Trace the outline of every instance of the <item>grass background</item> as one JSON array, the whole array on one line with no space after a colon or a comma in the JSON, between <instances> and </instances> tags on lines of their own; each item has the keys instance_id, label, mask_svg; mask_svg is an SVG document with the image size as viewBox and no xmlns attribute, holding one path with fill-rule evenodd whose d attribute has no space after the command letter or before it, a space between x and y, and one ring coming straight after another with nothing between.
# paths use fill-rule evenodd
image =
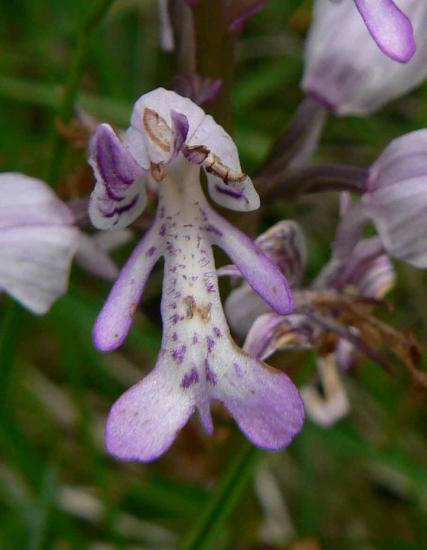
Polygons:
<instances>
[{"instance_id":1,"label":"grass background","mask_svg":"<svg viewBox=\"0 0 427 550\"><path fill-rule=\"evenodd\" d=\"M35 317L12 305L6 295L0 298L0 549L131 549L208 548L229 549L290 548L294 550L339 549L427 549L427 410L425 394L412 387L408 376L398 365L393 379L366 360L345 380L352 404L352 414L327 431L308 422L289 450L272 454L250 449L224 411L215 412L216 434L207 440L194 420L183 430L171 451L152 465L122 464L105 455L101 432L112 400L153 366L161 335L157 314L160 271L151 281L144 300L144 307L126 344L112 355L101 355L94 350L89 331L110 287L74 267L69 291L44 318ZM94 3L82 0L0 0L0 169L47 178L54 160L55 113L73 60L78 33ZM266 10L250 21L239 41L234 100L235 136L246 171L254 174L273 141L290 119L302 97L298 85L302 69L303 38L310 18L310 1L269 0ZM117 0L93 34L80 87L79 106L100 119L125 127L135 98L160 85L169 87L174 74L174 57L160 50L156 2L145 0ZM317 159L368 165L394 136L426 126L427 89L425 85L368 119L329 120ZM299 220L306 232L309 246L308 281L329 257L337 215L337 197L327 195L273 206L264 225L285 217ZM396 311L386 315L393 325L414 331L424 346L427 304L425 273L398 265L399 283L389 298L396 303ZM66 199L88 190L84 149L67 148L60 170L58 192ZM310 354L300 357L300 382L314 373L314 359ZM117 254L117 262L123 262L132 247ZM281 355L280 365L286 369L287 356Z\"/></svg>"}]
</instances>

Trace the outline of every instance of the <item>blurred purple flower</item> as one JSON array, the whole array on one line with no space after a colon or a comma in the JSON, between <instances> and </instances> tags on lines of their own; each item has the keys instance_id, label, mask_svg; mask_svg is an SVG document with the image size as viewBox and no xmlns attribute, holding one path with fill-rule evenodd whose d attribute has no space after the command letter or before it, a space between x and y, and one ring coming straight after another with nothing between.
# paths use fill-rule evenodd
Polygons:
<instances>
[{"instance_id":1,"label":"blurred purple flower","mask_svg":"<svg viewBox=\"0 0 427 550\"><path fill-rule=\"evenodd\" d=\"M343 217L338 227L335 247L336 255L344 263L352 256L365 228L370 221L375 225L384 248L392 257L405 261L419 268L427 268L427 166L425 161L427 153L427 130L418 130L395 139L386 148L370 169L365 191L360 200L354 202Z\"/></svg>"},{"instance_id":2,"label":"blurred purple flower","mask_svg":"<svg viewBox=\"0 0 427 550\"><path fill-rule=\"evenodd\" d=\"M303 406L297 389L285 374L268 369L266 365L240 350L231 339L220 301L212 248L216 244L226 252L252 287L276 310L283 314L291 312L293 302L289 287L283 274L252 241L215 212L207 201L200 187L200 166L206 171L211 198L223 206L240 211L258 209L259 199L250 179L241 170L237 150L230 136L195 104L171 91L158 89L141 97L135 105L129 126L122 143L107 124L99 126L90 142L90 161L98 180L91 199L90 212L94 225L103 228L127 225L141 213L145 203L144 178L157 184L159 200L155 219L121 272L94 326L94 343L102 351L113 351L123 342L131 326L134 313L150 272L159 258L164 257L164 275L162 299L163 337L157 364L151 373L121 396L113 406L107 422L106 443L108 450L120 459L146 461L154 460L169 448L178 432L197 408L204 429L210 434L213 429L210 408L212 399L222 402L251 441L260 447L278 449L288 444L303 424Z\"/></svg>"},{"instance_id":3,"label":"blurred purple flower","mask_svg":"<svg viewBox=\"0 0 427 550\"><path fill-rule=\"evenodd\" d=\"M76 227L73 213L55 194L46 183L19 173L5 173L0 175L0 189L2 197L0 208L0 289L7 292L33 313L45 314L51 306L67 290L69 273L73 257L86 270L96 276L107 279L114 279L118 273L117 267L106 252L129 240L129 231L114 231L109 235L88 236Z\"/></svg>"},{"instance_id":4,"label":"blurred purple flower","mask_svg":"<svg viewBox=\"0 0 427 550\"><path fill-rule=\"evenodd\" d=\"M383 55L369 38L368 31L352 1L344 0L334 5L328 0L317 0L314 9L313 21L308 35L305 58L305 68L302 86L304 91L328 107L330 111L339 116L351 114L366 115L378 109L391 100L409 91L421 82L427 76L427 43L424 39L424 33L427 22L427 3L419 0L400 0L399 5L412 22L414 33L418 46L415 54L410 24L407 19L390 0L374 1L366 0L357 2L358 8L368 25L369 30L383 50L395 59L409 61L403 65ZM398 30L404 29L403 34Z\"/></svg>"}]
</instances>

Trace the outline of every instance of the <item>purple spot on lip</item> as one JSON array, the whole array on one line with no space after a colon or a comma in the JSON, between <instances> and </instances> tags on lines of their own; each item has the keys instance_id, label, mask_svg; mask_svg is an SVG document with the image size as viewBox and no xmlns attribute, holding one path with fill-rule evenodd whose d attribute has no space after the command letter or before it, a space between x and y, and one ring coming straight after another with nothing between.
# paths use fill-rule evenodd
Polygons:
<instances>
[{"instance_id":1,"label":"purple spot on lip","mask_svg":"<svg viewBox=\"0 0 427 550\"><path fill-rule=\"evenodd\" d=\"M173 359L179 364L182 364L183 361L186 353L186 346L183 344L177 349L172 350L171 354Z\"/></svg>"},{"instance_id":2,"label":"purple spot on lip","mask_svg":"<svg viewBox=\"0 0 427 550\"><path fill-rule=\"evenodd\" d=\"M199 382L199 376L197 371L195 367L194 366L191 370L184 375L181 382L181 386L184 390L188 388L192 385L198 382Z\"/></svg>"},{"instance_id":3,"label":"purple spot on lip","mask_svg":"<svg viewBox=\"0 0 427 550\"><path fill-rule=\"evenodd\" d=\"M159 235L161 236L165 236L167 228L166 229L166 224L162 224L159 231Z\"/></svg>"},{"instance_id":4,"label":"purple spot on lip","mask_svg":"<svg viewBox=\"0 0 427 550\"><path fill-rule=\"evenodd\" d=\"M151 246L153 247L150 247L148 251L146 252L146 256L151 257L152 257L155 251L156 251L156 247L155 246Z\"/></svg>"},{"instance_id":5,"label":"purple spot on lip","mask_svg":"<svg viewBox=\"0 0 427 550\"><path fill-rule=\"evenodd\" d=\"M211 368L208 360L206 358L204 362L205 367L205 371L206 379L207 382L213 385L216 385L217 381L217 379L216 375Z\"/></svg>"},{"instance_id":6,"label":"purple spot on lip","mask_svg":"<svg viewBox=\"0 0 427 550\"><path fill-rule=\"evenodd\" d=\"M176 332L175 331L172 335L172 339L175 343L178 339L178 336Z\"/></svg>"},{"instance_id":7,"label":"purple spot on lip","mask_svg":"<svg viewBox=\"0 0 427 550\"><path fill-rule=\"evenodd\" d=\"M193 335L192 342L193 344L197 344L198 342L198 337L197 333L194 333Z\"/></svg>"},{"instance_id":8,"label":"purple spot on lip","mask_svg":"<svg viewBox=\"0 0 427 550\"><path fill-rule=\"evenodd\" d=\"M218 327L214 327L213 330L213 332L216 338L220 338L222 335L222 334L219 328Z\"/></svg>"},{"instance_id":9,"label":"purple spot on lip","mask_svg":"<svg viewBox=\"0 0 427 550\"><path fill-rule=\"evenodd\" d=\"M215 344L215 341L209 336L206 337L206 338L208 353L212 353L211 352Z\"/></svg>"},{"instance_id":10,"label":"purple spot on lip","mask_svg":"<svg viewBox=\"0 0 427 550\"><path fill-rule=\"evenodd\" d=\"M241 366L239 364L235 363L233 363L233 367L236 373L239 378L243 376L243 372Z\"/></svg>"}]
</instances>

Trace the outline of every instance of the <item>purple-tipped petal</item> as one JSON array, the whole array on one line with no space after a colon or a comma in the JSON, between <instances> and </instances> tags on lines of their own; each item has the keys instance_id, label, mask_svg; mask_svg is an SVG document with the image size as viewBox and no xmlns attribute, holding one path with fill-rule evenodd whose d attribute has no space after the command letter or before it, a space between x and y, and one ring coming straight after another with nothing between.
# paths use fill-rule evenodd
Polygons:
<instances>
[{"instance_id":1,"label":"purple-tipped petal","mask_svg":"<svg viewBox=\"0 0 427 550\"><path fill-rule=\"evenodd\" d=\"M278 450L289 444L302 427L304 419L304 409L301 397L293 382L287 376L248 356L246 358L242 355L241 360L232 365L218 382L213 396L223 402L225 406L237 423L239 427L254 444L262 448L273 450Z\"/></svg>"},{"instance_id":2,"label":"purple-tipped petal","mask_svg":"<svg viewBox=\"0 0 427 550\"><path fill-rule=\"evenodd\" d=\"M107 450L120 460L134 460L142 462L149 462L159 457L170 447L174 440L178 431L186 424L195 407L193 395L180 388L176 372L166 365L160 356L159 362L155 369L139 383L130 388L115 403L110 412L107 423L105 437Z\"/></svg>"},{"instance_id":3,"label":"purple-tipped petal","mask_svg":"<svg viewBox=\"0 0 427 550\"><path fill-rule=\"evenodd\" d=\"M255 245L248 237L211 210L209 216L217 231L212 231L210 235L212 242L222 248L234 263L249 284L274 310L283 315L292 313L294 302L291 290L285 277L260 248Z\"/></svg>"},{"instance_id":4,"label":"purple-tipped petal","mask_svg":"<svg viewBox=\"0 0 427 550\"><path fill-rule=\"evenodd\" d=\"M410 19L400 10L392 0L354 0L357 7L371 35L384 54L398 62L406 63L412 58L416 51L416 47L413 29Z\"/></svg>"},{"instance_id":5,"label":"purple-tipped petal","mask_svg":"<svg viewBox=\"0 0 427 550\"><path fill-rule=\"evenodd\" d=\"M112 351L121 345L129 331L149 274L162 253L159 243L157 227L153 226L144 236L123 268L106 301L94 325L93 334L95 345L101 351Z\"/></svg>"},{"instance_id":6,"label":"purple-tipped petal","mask_svg":"<svg viewBox=\"0 0 427 550\"><path fill-rule=\"evenodd\" d=\"M121 228L127 226L141 214L146 204L146 194L143 178L144 170L134 159L117 137L111 127L105 123L97 128L90 141L90 154L89 161L94 171L96 179L96 185L90 199L89 212L91 220L94 226L100 229Z\"/></svg>"}]
</instances>

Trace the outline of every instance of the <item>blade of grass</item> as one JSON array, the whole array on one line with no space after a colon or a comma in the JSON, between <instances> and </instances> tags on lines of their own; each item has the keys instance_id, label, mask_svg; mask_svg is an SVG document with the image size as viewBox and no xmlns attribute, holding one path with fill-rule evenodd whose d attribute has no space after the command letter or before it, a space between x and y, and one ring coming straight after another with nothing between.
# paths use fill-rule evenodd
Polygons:
<instances>
[{"instance_id":1,"label":"blade of grass","mask_svg":"<svg viewBox=\"0 0 427 550\"><path fill-rule=\"evenodd\" d=\"M1 381L0 390L0 411L3 411L7 405L7 400L11 379L13 366L19 338L19 331L21 323L23 311L22 307L16 301L10 301L3 318L0 333L0 377Z\"/></svg>"},{"instance_id":2,"label":"blade of grass","mask_svg":"<svg viewBox=\"0 0 427 550\"><path fill-rule=\"evenodd\" d=\"M63 124L67 124L71 119L80 83L91 38L110 8L114 0L96 0L84 21L77 38L77 43L75 53L68 74L57 115ZM55 131L53 144L52 159L48 179L49 183L54 187L58 178L60 167L65 150L65 142L59 134Z\"/></svg>"},{"instance_id":3,"label":"blade of grass","mask_svg":"<svg viewBox=\"0 0 427 550\"><path fill-rule=\"evenodd\" d=\"M60 105L62 95L61 94L60 87L33 80L29 80L2 75L0 75L0 97L42 107L49 109L58 110ZM82 93L77 96L76 101L82 108L82 109L99 118L106 119L116 124L124 126L128 125L130 113L132 108L131 104L124 101L112 99L87 93Z\"/></svg>"},{"instance_id":4,"label":"blade of grass","mask_svg":"<svg viewBox=\"0 0 427 550\"><path fill-rule=\"evenodd\" d=\"M206 504L195 524L183 541L180 546L180 550L193 550L203 548L209 548L214 541L225 522L234 509L248 484L251 481L253 472L262 451L245 441L240 451L231 463Z\"/></svg>"}]
</instances>

